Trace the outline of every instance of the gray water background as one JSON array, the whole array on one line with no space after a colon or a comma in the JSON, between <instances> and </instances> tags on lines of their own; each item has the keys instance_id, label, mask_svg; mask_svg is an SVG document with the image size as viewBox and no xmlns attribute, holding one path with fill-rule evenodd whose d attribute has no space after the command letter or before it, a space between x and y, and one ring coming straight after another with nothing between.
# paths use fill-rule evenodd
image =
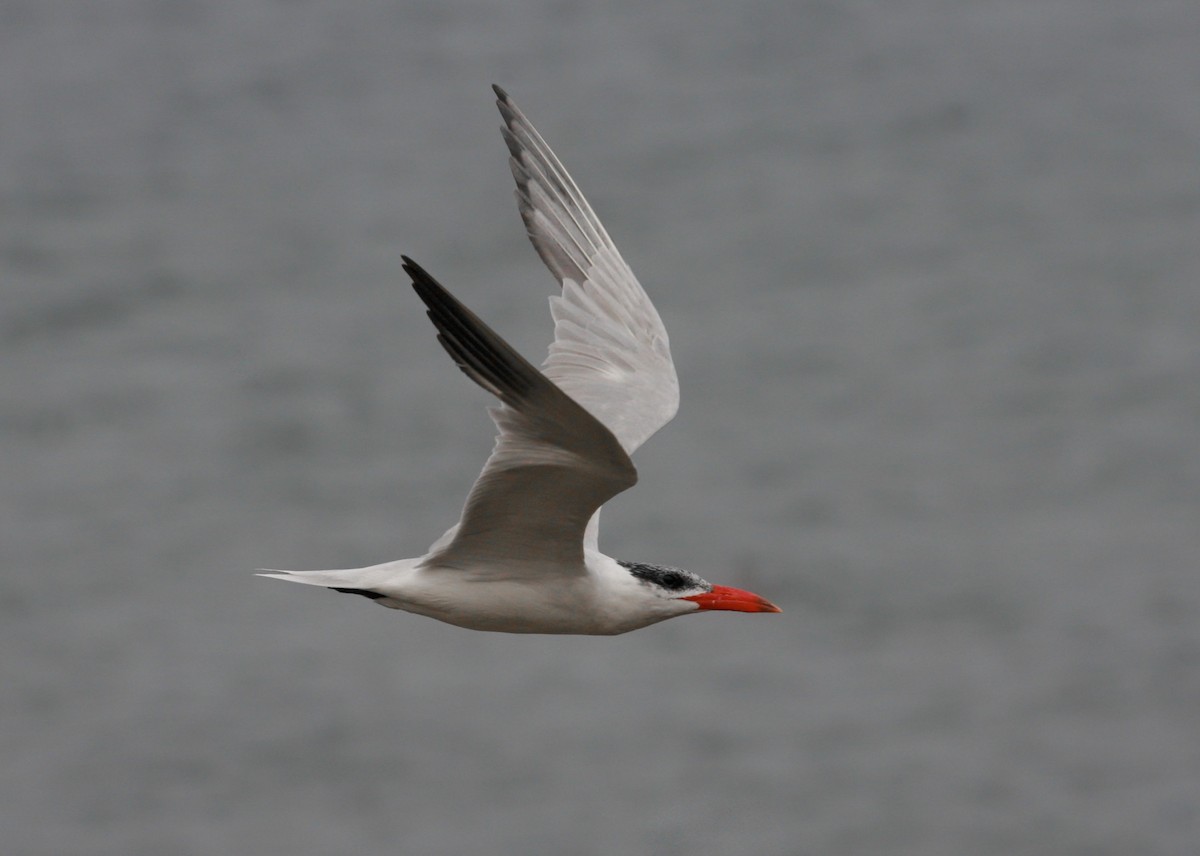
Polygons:
<instances>
[{"instance_id":1,"label":"gray water background","mask_svg":"<svg viewBox=\"0 0 1200 856\"><path fill-rule=\"evenodd\" d=\"M0 847L4 854L581 854L1178 854L1200 853L1200 11L1192 0L578 4L543 2L8 2L0 6L0 748ZM780 602L785 615L688 617L615 639L474 634L348 598L251 577L254 567L342 568L418 554L451 522L492 441L486 399L445 358L399 266L409 252L532 358L545 354L551 281L522 234L488 83L504 83L572 169L668 322L685 397L678 418L639 453L642 483L606 510L602 546L619 557L681 565Z\"/></svg>"}]
</instances>

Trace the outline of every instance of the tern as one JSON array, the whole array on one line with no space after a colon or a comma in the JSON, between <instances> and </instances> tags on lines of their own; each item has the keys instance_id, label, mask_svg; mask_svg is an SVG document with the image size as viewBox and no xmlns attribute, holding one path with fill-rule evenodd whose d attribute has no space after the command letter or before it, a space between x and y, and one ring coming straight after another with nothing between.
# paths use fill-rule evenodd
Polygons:
<instances>
[{"instance_id":1,"label":"tern","mask_svg":"<svg viewBox=\"0 0 1200 856\"><path fill-rule=\"evenodd\" d=\"M561 294L549 297L556 335L540 371L408 256L402 264L435 327L439 341L465 375L501 401L488 411L499 430L494 448L466 501L461 519L420 557L349 570L263 572L264 576L360 595L383 605L474 630L519 633L615 635L681 615L718 610L773 614L782 610L755 593L710 583L687 569L613 559L598 550L600 506L638 481L630 455L677 413L679 389L665 328L655 308L576 185L548 145L503 89L494 85L521 215L534 248L561 284Z\"/></svg>"}]
</instances>

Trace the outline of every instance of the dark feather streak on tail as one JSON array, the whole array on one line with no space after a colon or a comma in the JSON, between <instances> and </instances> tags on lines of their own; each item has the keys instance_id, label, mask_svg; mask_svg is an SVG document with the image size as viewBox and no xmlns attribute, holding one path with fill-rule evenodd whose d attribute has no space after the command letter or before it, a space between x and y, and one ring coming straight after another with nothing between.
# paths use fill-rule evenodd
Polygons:
<instances>
[{"instance_id":1,"label":"dark feather streak on tail","mask_svg":"<svg viewBox=\"0 0 1200 856\"><path fill-rule=\"evenodd\" d=\"M333 590L339 592L359 595L374 600L385 598L387 596L378 592L364 589L355 588L329 587Z\"/></svg>"}]
</instances>

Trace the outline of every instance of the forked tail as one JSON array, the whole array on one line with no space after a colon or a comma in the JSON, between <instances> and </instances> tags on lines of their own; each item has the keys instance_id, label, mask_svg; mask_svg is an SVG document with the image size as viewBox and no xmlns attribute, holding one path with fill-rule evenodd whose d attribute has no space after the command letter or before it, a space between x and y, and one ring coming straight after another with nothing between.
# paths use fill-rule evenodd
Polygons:
<instances>
[{"instance_id":1,"label":"forked tail","mask_svg":"<svg viewBox=\"0 0 1200 856\"><path fill-rule=\"evenodd\" d=\"M292 571L272 569L259 569L256 575L260 576L327 588L342 593L356 594L374 600L386 600L387 595L371 589L361 587L361 570Z\"/></svg>"}]
</instances>

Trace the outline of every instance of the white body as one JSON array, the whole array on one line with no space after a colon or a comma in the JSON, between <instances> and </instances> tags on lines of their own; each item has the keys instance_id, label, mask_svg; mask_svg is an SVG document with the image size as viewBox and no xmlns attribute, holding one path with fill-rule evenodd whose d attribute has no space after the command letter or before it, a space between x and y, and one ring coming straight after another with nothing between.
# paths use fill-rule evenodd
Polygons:
<instances>
[{"instance_id":1,"label":"white body","mask_svg":"<svg viewBox=\"0 0 1200 856\"><path fill-rule=\"evenodd\" d=\"M514 633L615 635L700 609L696 603L675 598L654 596L646 586L610 557L596 552L585 555L586 572L566 575L549 568L547 573L531 567L523 574L497 574L494 566L480 569L439 568L426 558L401 560L360 569L307 572L278 572L263 575L325 587L364 589L385 595L376 602L388 607L422 615L468 629Z\"/></svg>"}]
</instances>

